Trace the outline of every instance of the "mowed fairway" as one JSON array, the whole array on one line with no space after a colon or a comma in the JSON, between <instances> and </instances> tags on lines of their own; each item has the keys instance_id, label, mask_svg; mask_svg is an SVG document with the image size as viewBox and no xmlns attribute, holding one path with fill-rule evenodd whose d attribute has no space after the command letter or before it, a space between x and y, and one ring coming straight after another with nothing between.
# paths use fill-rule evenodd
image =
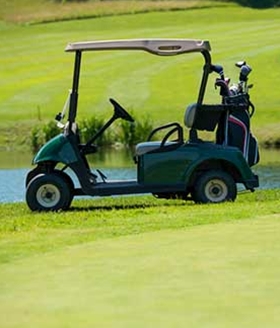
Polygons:
<instances>
[{"instance_id":1,"label":"mowed fairway","mask_svg":"<svg viewBox=\"0 0 280 328\"><path fill-rule=\"evenodd\" d=\"M235 83L238 79L238 69L233 65L237 60L246 59L254 69L249 79L254 85L250 95L258 110L252 122L256 135L261 140L278 133L279 127L276 122L280 120L278 85L280 74L279 53L280 9L262 10L253 10L232 5L232 7L117 16L28 26L0 25L0 41L3 46L0 55L1 69L0 96L1 118L0 129L10 129L10 139L16 127L21 129L20 138L41 120L49 121L61 110L71 85L74 54L64 53L64 48L68 42L87 40L142 38L190 38L211 40L213 61L224 66L226 75L230 76ZM83 62L79 103L79 119L86 116L100 115L104 117L110 116L112 111L108 98L115 98L129 111L133 110L136 120L147 114L156 123L164 123L175 120L182 123L185 109L189 103L196 101L202 70L203 60L201 55L183 55L170 58L160 57L142 52L108 52L86 54ZM220 102L218 91L214 89L215 73L210 78L206 102Z\"/></svg>"},{"instance_id":2,"label":"mowed fairway","mask_svg":"<svg viewBox=\"0 0 280 328\"><path fill-rule=\"evenodd\" d=\"M72 209L68 212L48 213L31 213L24 204L0 204L0 328L158 328L280 328L280 246L279 242L280 228L279 190L262 191L240 196L235 203L200 206L178 200L158 200L147 196L74 201ZM70 41L133 38L190 38L210 40L213 50L213 62L223 64L226 72L235 82L238 78L238 71L234 66L235 60L246 59L254 69L250 77L254 86L251 95L258 109L252 123L260 139L279 132L280 113L279 109L280 45L278 41L280 29L280 10L254 10L233 6L233 7L131 15L33 25L19 26L0 23L1 96L0 100L1 116L0 131L6 131L8 135L0 134L0 145L26 136L34 125L52 119L62 108L72 82L73 54L67 54L62 51ZM196 99L203 61L199 54L165 58L142 53L108 51L97 54L86 54L81 77L79 117L98 115L108 118L112 111L108 98L115 98L138 118L146 114L156 122L183 121L185 107ZM207 101L219 101L218 91L214 89L214 73L210 80Z\"/></svg>"},{"instance_id":3,"label":"mowed fairway","mask_svg":"<svg viewBox=\"0 0 280 328\"><path fill-rule=\"evenodd\" d=\"M1 265L0 278L0 315L2 328L57 327L136 327L187 327L200 328L205 327L228 328L244 327L248 328L279 327L280 323L280 287L279 283L280 269L280 246L279 242L280 228L280 214L269 216L260 216L256 219L197 226L180 230L167 230L92 242L74 246Z\"/></svg>"}]
</instances>

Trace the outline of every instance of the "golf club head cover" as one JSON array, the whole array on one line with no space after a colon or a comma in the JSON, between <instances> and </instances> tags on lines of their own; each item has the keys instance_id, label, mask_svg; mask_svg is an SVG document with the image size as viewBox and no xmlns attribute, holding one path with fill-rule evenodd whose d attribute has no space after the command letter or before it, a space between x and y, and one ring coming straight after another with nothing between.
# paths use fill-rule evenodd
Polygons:
<instances>
[{"instance_id":1,"label":"golf club head cover","mask_svg":"<svg viewBox=\"0 0 280 328\"><path fill-rule=\"evenodd\" d=\"M222 79L217 78L215 83L215 87L220 87L220 94L222 97L227 96L229 96L229 87L227 82Z\"/></svg>"},{"instance_id":2,"label":"golf club head cover","mask_svg":"<svg viewBox=\"0 0 280 328\"><path fill-rule=\"evenodd\" d=\"M213 71L218 74L219 74L222 80L224 80L224 74L223 67L220 65L212 65L211 67L212 71Z\"/></svg>"},{"instance_id":3,"label":"golf club head cover","mask_svg":"<svg viewBox=\"0 0 280 328\"><path fill-rule=\"evenodd\" d=\"M246 64L242 66L240 72L239 80L242 82L246 82L248 78L248 76L252 70L250 66L247 64Z\"/></svg>"}]
</instances>

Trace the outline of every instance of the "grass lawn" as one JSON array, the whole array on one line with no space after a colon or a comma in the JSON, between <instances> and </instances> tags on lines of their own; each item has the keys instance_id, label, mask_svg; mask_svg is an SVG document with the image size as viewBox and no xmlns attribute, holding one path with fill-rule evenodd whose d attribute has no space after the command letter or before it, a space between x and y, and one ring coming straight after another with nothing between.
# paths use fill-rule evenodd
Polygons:
<instances>
[{"instance_id":1,"label":"grass lawn","mask_svg":"<svg viewBox=\"0 0 280 328\"><path fill-rule=\"evenodd\" d=\"M40 0L8 0L0 7L0 20L11 23L24 24L33 24L75 19L92 18L107 16L112 16L125 14L146 13L144 12L179 10L193 9L213 7L225 7L233 4L228 4L227 1L211 0L190 0L186 1L176 0L143 0L137 1L117 0L111 0L101 1L97 0L75 1L62 1Z\"/></svg>"},{"instance_id":2,"label":"grass lawn","mask_svg":"<svg viewBox=\"0 0 280 328\"><path fill-rule=\"evenodd\" d=\"M279 327L280 293L279 283L280 265L279 255L280 211L280 190L262 190L238 196L237 202L197 206L191 202L158 200L148 196L110 198L74 201L71 211L54 213L31 213L24 203L0 205L0 328L60 327L136 328L156 327L227 328L244 327L248 328ZM239 76L233 62L245 58L253 67L251 80L255 85L251 93L258 110L252 122L259 139L278 138L280 116L277 84L280 76L279 47L278 37L280 26L279 10L251 10L232 5L195 10L163 12L104 17L93 19L57 22L46 24L22 24L27 21L67 19L73 17L67 6L56 7L57 15L53 14L54 3L49 2L44 11L45 0L39 0L33 8L37 15L29 11L31 0L10 0L0 7L1 77L1 98L0 147L26 143L31 128L43 121L49 121L62 107L71 84L73 56L62 52L67 42L80 40L126 38L193 38L210 39L213 50L213 61L224 65L226 73L236 81ZM82 73L80 99L81 117L95 115L110 116L109 96L115 98L139 119L145 114L158 123L177 120L182 123L185 106L195 100L200 79L202 59L197 55L160 58L144 53L107 52L86 55ZM102 16L112 3L89 1L84 6L94 2L99 6L95 16ZM209 83L207 101L217 101L218 95L213 86L215 76ZM141 1L135 1L134 10L139 11ZM174 6L184 5L184 1L173 1ZM88 16L93 16L93 10L88 8Z\"/></svg>"},{"instance_id":3,"label":"grass lawn","mask_svg":"<svg viewBox=\"0 0 280 328\"><path fill-rule=\"evenodd\" d=\"M31 128L41 121L49 121L61 110L71 84L73 61L73 55L63 53L64 48L69 41L132 38L187 38L210 39L212 46L213 62L223 64L227 75L231 76L233 81L238 80L238 70L234 66L234 62L241 59L246 59L254 69L249 80L255 85L251 92L251 97L256 106L256 114L252 121L253 130L260 140L279 138L279 128L280 114L278 109L279 99L277 84L280 77L279 58L280 47L276 37L279 33L279 9L263 10L254 10L227 4L227 7L215 7L196 10L176 11L117 16L34 25L15 25L8 23L0 24L0 41L3 46L0 56L2 78L0 82L1 92L0 104L1 108L0 143L3 147L10 146L12 142L26 144ZM87 54L84 61L79 102L80 106L80 118L87 116L100 115L107 117L111 115L111 106L108 101L109 96L115 98L127 109L134 112L138 120L147 114L157 124L176 120L182 122L186 105L196 100L203 62L201 55L185 55L169 58L156 57L146 53L124 52L103 52L92 54ZM215 76L210 79L206 101L211 102L219 101L218 93L213 87Z\"/></svg>"},{"instance_id":4,"label":"grass lawn","mask_svg":"<svg viewBox=\"0 0 280 328\"><path fill-rule=\"evenodd\" d=\"M0 309L1 327L98 327L237 327L279 327L279 299L280 295L279 280L280 269L279 254L280 212L279 189L240 196L235 203L199 206L179 201L159 201L149 197L131 197L77 201L72 212L63 213L31 214L23 204L1 205L0 278Z\"/></svg>"}]
</instances>

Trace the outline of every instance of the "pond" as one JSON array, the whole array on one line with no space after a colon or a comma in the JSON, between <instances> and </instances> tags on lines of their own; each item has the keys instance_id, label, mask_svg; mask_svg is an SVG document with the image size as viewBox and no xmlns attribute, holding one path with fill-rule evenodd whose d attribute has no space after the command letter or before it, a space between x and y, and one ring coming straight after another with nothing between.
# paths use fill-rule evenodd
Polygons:
<instances>
[{"instance_id":1,"label":"pond","mask_svg":"<svg viewBox=\"0 0 280 328\"><path fill-rule=\"evenodd\" d=\"M0 203L9 202L20 202L25 201L25 177L27 173L32 167L31 165L32 155L19 153L5 152L6 153L1 152L0 163ZM98 157L95 163L95 167L101 169L109 179L136 179L136 168L133 163L132 154L123 150L112 150L105 153L102 157ZM253 168L254 172L259 175L260 183L260 189L269 189L280 188L280 150L261 150L261 162Z\"/></svg>"}]
</instances>

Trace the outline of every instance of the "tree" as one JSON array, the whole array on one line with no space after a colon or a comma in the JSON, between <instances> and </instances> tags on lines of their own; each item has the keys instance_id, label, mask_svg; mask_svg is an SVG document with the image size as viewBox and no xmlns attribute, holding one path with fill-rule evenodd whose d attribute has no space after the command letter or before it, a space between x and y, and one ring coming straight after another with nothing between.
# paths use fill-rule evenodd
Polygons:
<instances>
[{"instance_id":1,"label":"tree","mask_svg":"<svg viewBox=\"0 0 280 328\"><path fill-rule=\"evenodd\" d=\"M240 4L240 5L255 8L266 8L279 7L280 5L280 0L236 0L234 1Z\"/></svg>"}]
</instances>

